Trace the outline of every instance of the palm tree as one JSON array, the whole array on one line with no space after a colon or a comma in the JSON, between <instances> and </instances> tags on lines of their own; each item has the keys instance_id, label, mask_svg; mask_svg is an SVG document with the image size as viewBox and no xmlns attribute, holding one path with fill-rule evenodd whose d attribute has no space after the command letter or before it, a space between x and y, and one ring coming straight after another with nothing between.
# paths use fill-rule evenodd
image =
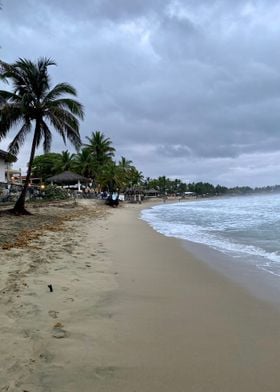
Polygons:
<instances>
[{"instance_id":1,"label":"palm tree","mask_svg":"<svg viewBox=\"0 0 280 392\"><path fill-rule=\"evenodd\" d=\"M122 187L125 188L129 186L130 185L131 175L134 169L133 162L130 160L129 160L122 156L117 166L120 177L121 175L122 181Z\"/></svg>"},{"instance_id":2,"label":"palm tree","mask_svg":"<svg viewBox=\"0 0 280 392\"><path fill-rule=\"evenodd\" d=\"M79 119L83 119L83 107L79 102L71 98L64 97L65 94L76 96L76 89L67 83L60 83L51 88L48 67L56 64L53 60L46 58L39 58L36 63L26 59L20 59L13 64L10 64L0 61L0 75L1 79L11 83L11 91L0 90L0 140L15 126L21 125L19 131L9 146L9 152L17 155L28 134L33 130L33 136L26 178L21 194L14 207L11 211L16 214L29 214L25 209L25 202L28 185L30 180L32 164L37 146L38 147L42 142L44 151L49 152L52 139L52 134L49 126L53 127L60 135L65 143L67 138L77 150L81 143L79 131Z\"/></svg>"},{"instance_id":3,"label":"palm tree","mask_svg":"<svg viewBox=\"0 0 280 392\"><path fill-rule=\"evenodd\" d=\"M73 167L75 156L75 154L71 154L67 149L66 151L62 151L59 157L59 160L56 169L59 172L68 171L72 169Z\"/></svg>"},{"instance_id":4,"label":"palm tree","mask_svg":"<svg viewBox=\"0 0 280 392\"><path fill-rule=\"evenodd\" d=\"M143 173L140 171L138 171L134 166L131 170L130 175L130 180L132 185L134 186L138 186L142 184L144 179Z\"/></svg>"},{"instance_id":5,"label":"palm tree","mask_svg":"<svg viewBox=\"0 0 280 392\"><path fill-rule=\"evenodd\" d=\"M123 185L123 178L120 171L118 166L112 160L105 165L103 165L99 174L98 173L97 181L102 189L106 189L110 191L111 193L114 189L121 188Z\"/></svg>"},{"instance_id":6,"label":"palm tree","mask_svg":"<svg viewBox=\"0 0 280 392\"><path fill-rule=\"evenodd\" d=\"M134 163L130 160L129 160L122 156L120 161L118 162L118 166L124 170L124 172L126 172L130 170L133 167L132 163Z\"/></svg>"},{"instance_id":7,"label":"palm tree","mask_svg":"<svg viewBox=\"0 0 280 392\"><path fill-rule=\"evenodd\" d=\"M84 148L75 156L73 164L73 169L78 173L85 177L92 178L94 177L94 164L92 155L89 150L89 149Z\"/></svg>"},{"instance_id":8,"label":"palm tree","mask_svg":"<svg viewBox=\"0 0 280 392\"><path fill-rule=\"evenodd\" d=\"M103 165L106 164L111 161L114 156L115 149L116 148L112 147L112 143L110 139L105 137L104 133L99 131L92 132L92 133L90 137L86 137L89 143L88 144L84 144L84 147L90 151L93 157L95 168L98 169Z\"/></svg>"}]
</instances>

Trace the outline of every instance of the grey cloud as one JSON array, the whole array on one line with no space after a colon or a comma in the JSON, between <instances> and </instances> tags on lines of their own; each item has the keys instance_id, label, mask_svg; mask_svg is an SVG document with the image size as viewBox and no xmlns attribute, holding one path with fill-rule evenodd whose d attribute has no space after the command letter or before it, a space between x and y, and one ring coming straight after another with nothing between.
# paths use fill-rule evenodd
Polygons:
<instances>
[{"instance_id":1,"label":"grey cloud","mask_svg":"<svg viewBox=\"0 0 280 392\"><path fill-rule=\"evenodd\" d=\"M0 18L0 24L2 28L0 57L10 62L19 57L35 58L41 55L55 57L59 67L51 69L53 82L68 81L77 87L80 99L86 107L86 120L81 126L82 138L98 128L111 138L119 153L131 159L148 175L170 175L203 180L224 181L228 183L226 172L235 183L249 180L249 173L258 172L260 182L274 175L262 172L258 164L253 164L251 171L238 170L238 162L242 161L241 168L249 162L243 156L258 154L273 155L280 146L279 130L280 122L280 64L279 43L280 29L276 21L280 13L280 7L277 1L264 2L222 1L160 1L102 0L66 1L4 0ZM54 149L65 149L60 140L55 136ZM271 174L278 166L274 163L268 166Z\"/></svg>"},{"instance_id":2,"label":"grey cloud","mask_svg":"<svg viewBox=\"0 0 280 392\"><path fill-rule=\"evenodd\" d=\"M157 13L164 8L169 3L164 0L113 0L83 0L79 1L73 0L67 0L67 3L63 0L51 0L38 2L37 0L25 0L24 2L16 0L3 0L4 10L9 17L15 19L18 17L24 18L24 20L31 20L36 16L40 15L44 16L44 13L55 13L60 15L77 21L82 20L97 20L104 19L118 22L133 18L138 18L142 16L145 16L150 13Z\"/></svg>"},{"instance_id":3,"label":"grey cloud","mask_svg":"<svg viewBox=\"0 0 280 392\"><path fill-rule=\"evenodd\" d=\"M178 144L174 145L160 145L157 147L156 148L155 152L163 156L169 157L173 157L177 158L182 157L187 157L191 155L191 149L186 145Z\"/></svg>"}]
</instances>

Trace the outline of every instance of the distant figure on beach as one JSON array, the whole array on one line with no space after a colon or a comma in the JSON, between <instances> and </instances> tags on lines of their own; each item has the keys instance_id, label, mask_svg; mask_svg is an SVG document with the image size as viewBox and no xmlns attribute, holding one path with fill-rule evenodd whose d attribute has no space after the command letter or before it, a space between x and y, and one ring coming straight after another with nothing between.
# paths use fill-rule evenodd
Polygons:
<instances>
[{"instance_id":1,"label":"distant figure on beach","mask_svg":"<svg viewBox=\"0 0 280 392\"><path fill-rule=\"evenodd\" d=\"M136 195L136 202L140 204L142 203L140 191L139 193L137 190Z\"/></svg>"},{"instance_id":2,"label":"distant figure on beach","mask_svg":"<svg viewBox=\"0 0 280 392\"><path fill-rule=\"evenodd\" d=\"M101 198L102 200L106 200L108 197L108 195L106 191L102 191L104 192L101 192Z\"/></svg>"},{"instance_id":3,"label":"distant figure on beach","mask_svg":"<svg viewBox=\"0 0 280 392\"><path fill-rule=\"evenodd\" d=\"M107 199L107 204L113 207L117 207L119 203L119 194L115 189L109 196Z\"/></svg>"}]
</instances>

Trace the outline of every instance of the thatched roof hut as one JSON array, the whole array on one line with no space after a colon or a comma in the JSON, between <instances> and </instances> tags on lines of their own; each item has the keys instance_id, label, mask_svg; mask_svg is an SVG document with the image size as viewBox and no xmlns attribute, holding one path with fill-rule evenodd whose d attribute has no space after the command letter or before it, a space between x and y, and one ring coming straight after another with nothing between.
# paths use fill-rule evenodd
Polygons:
<instances>
[{"instance_id":1,"label":"thatched roof hut","mask_svg":"<svg viewBox=\"0 0 280 392\"><path fill-rule=\"evenodd\" d=\"M66 171L64 172L53 176L46 179L46 182L53 183L61 185L69 185L78 184L78 188L80 188L80 183L87 183L91 181L91 180L76 173L70 172L71 171Z\"/></svg>"},{"instance_id":2,"label":"thatched roof hut","mask_svg":"<svg viewBox=\"0 0 280 392\"><path fill-rule=\"evenodd\" d=\"M145 189L144 194L149 197L156 197L158 196L160 192L158 190L151 188L153 189L146 190Z\"/></svg>"}]
</instances>

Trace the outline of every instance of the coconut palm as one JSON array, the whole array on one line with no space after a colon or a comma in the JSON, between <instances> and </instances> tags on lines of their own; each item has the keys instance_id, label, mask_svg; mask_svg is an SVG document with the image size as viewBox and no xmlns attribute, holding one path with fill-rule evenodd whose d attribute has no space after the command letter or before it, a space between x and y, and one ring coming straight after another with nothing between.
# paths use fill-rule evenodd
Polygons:
<instances>
[{"instance_id":1,"label":"coconut palm","mask_svg":"<svg viewBox=\"0 0 280 392\"><path fill-rule=\"evenodd\" d=\"M62 151L59 157L59 160L57 164L56 171L61 172L67 171L71 171L73 167L75 156L76 155L72 153L72 155L67 149L66 151Z\"/></svg>"},{"instance_id":2,"label":"coconut palm","mask_svg":"<svg viewBox=\"0 0 280 392\"><path fill-rule=\"evenodd\" d=\"M75 156L73 164L73 169L78 173L85 177L92 178L94 177L94 164L92 155L89 149L84 148Z\"/></svg>"},{"instance_id":3,"label":"coconut palm","mask_svg":"<svg viewBox=\"0 0 280 392\"><path fill-rule=\"evenodd\" d=\"M112 160L105 165L103 165L100 172L97 177L97 181L101 188L109 190L111 193L114 189L121 188L123 185L123 178L120 171L118 166Z\"/></svg>"},{"instance_id":4,"label":"coconut palm","mask_svg":"<svg viewBox=\"0 0 280 392\"><path fill-rule=\"evenodd\" d=\"M144 179L143 173L140 171L139 171L134 167L133 167L130 172L130 177L129 175L130 181L132 186L138 186L142 184Z\"/></svg>"},{"instance_id":5,"label":"coconut palm","mask_svg":"<svg viewBox=\"0 0 280 392\"><path fill-rule=\"evenodd\" d=\"M91 136L85 138L87 139L89 143L88 144L84 144L84 147L90 151L93 157L95 167L97 170L102 166L106 164L111 161L114 156L115 149L116 148L112 147L112 143L110 139L105 137L104 133L100 131L95 131L97 132L92 132Z\"/></svg>"},{"instance_id":6,"label":"coconut palm","mask_svg":"<svg viewBox=\"0 0 280 392\"><path fill-rule=\"evenodd\" d=\"M125 172L129 171L133 166L132 163L134 163L130 160L129 160L122 156L119 162L118 161L118 166Z\"/></svg>"},{"instance_id":7,"label":"coconut palm","mask_svg":"<svg viewBox=\"0 0 280 392\"><path fill-rule=\"evenodd\" d=\"M131 160L129 160L122 156L117 166L120 177L121 175L122 181L122 188L126 188L126 187L130 186L130 180L131 174L134 168L134 167Z\"/></svg>"},{"instance_id":8,"label":"coconut palm","mask_svg":"<svg viewBox=\"0 0 280 392\"><path fill-rule=\"evenodd\" d=\"M48 67L56 64L53 60L46 58L41 58L36 62L21 58L11 65L0 60L0 77L11 85L11 91L0 90L0 141L13 127L20 126L19 131L9 146L9 152L17 155L28 134L33 131L33 135L29 160L26 178L21 194L12 211L17 214L25 214L29 213L25 209L25 202L28 184L30 180L32 164L36 150L42 142L44 151L48 152L50 149L52 137L50 126L60 134L65 144L67 139L78 149L81 143L79 131L79 119L83 119L83 108L81 104L74 99L65 97L65 94L72 96L76 96L76 89L67 83L60 83L51 88Z\"/></svg>"}]
</instances>

